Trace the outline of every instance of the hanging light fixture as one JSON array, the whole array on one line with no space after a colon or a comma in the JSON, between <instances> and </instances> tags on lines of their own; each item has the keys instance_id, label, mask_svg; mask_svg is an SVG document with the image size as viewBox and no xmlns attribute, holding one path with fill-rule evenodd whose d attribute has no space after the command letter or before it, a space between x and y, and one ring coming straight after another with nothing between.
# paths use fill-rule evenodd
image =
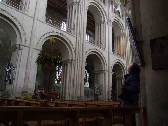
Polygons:
<instances>
[{"instance_id":1,"label":"hanging light fixture","mask_svg":"<svg viewBox=\"0 0 168 126\"><path fill-rule=\"evenodd\" d=\"M49 39L49 41L52 45L56 42L55 37L54 39L53 37Z\"/></svg>"}]
</instances>

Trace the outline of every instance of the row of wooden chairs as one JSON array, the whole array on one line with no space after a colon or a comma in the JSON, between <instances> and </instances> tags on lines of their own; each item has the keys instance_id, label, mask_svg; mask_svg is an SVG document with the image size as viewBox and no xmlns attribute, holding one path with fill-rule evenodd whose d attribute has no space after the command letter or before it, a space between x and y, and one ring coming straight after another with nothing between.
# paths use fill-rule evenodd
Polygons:
<instances>
[{"instance_id":1,"label":"row of wooden chairs","mask_svg":"<svg viewBox=\"0 0 168 126\"><path fill-rule=\"evenodd\" d=\"M63 101L56 100L52 101L51 99L51 101L47 100L24 100L20 99L6 98L0 98L0 106L35 106L48 107L46 106L53 107L107 107L105 106L110 107L108 106L114 107L118 107L120 106L120 102L118 101L84 101L68 100L61 100Z\"/></svg>"},{"instance_id":2,"label":"row of wooden chairs","mask_svg":"<svg viewBox=\"0 0 168 126\"><path fill-rule=\"evenodd\" d=\"M0 105L3 106L30 106L45 107L49 106L50 107L118 107L120 106L120 102L116 101L84 101L66 100L62 101L56 100L52 101L46 100L37 100L39 101L33 100L26 100L18 99L4 98L0 98ZM24 125L27 126L37 126L41 125L43 126L48 125L63 126L68 126L68 120L66 119L62 120L43 120L39 122L40 121L33 121L25 122ZM99 123L100 125L103 120L103 118L99 117L95 117L97 118L84 118L86 119L81 118L79 121L81 126L89 125L93 125L98 126ZM116 116L112 118L113 120L117 118L121 118Z\"/></svg>"}]
</instances>

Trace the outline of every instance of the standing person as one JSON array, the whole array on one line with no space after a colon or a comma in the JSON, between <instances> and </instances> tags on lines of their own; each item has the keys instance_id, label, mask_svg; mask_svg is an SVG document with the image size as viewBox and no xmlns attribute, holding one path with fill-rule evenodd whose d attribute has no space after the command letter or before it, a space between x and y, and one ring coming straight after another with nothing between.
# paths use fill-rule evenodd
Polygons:
<instances>
[{"instance_id":1,"label":"standing person","mask_svg":"<svg viewBox=\"0 0 168 126\"><path fill-rule=\"evenodd\" d=\"M140 71L140 66L139 68L138 64L134 63L128 68L128 75L127 73L124 77L124 84L123 86L121 95L117 96L121 99L121 107L137 107L138 105L139 98L140 86L140 75L139 77ZM132 126L136 126L135 117L135 115L133 115L133 119Z\"/></svg>"},{"instance_id":2,"label":"standing person","mask_svg":"<svg viewBox=\"0 0 168 126\"><path fill-rule=\"evenodd\" d=\"M140 71L140 66L139 68L138 64L134 63L128 68L128 75L127 73L124 77L124 84L122 88L122 92L120 96L119 94L119 98L121 99L121 107L132 106L138 106L139 95L140 89L140 75L139 77Z\"/></svg>"}]
</instances>

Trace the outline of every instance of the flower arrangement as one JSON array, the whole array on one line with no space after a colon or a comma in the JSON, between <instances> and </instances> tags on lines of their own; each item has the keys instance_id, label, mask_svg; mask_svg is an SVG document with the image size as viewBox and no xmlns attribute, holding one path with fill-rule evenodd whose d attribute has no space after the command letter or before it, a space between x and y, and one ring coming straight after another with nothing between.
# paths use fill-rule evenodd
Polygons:
<instances>
[{"instance_id":1,"label":"flower arrangement","mask_svg":"<svg viewBox=\"0 0 168 126\"><path fill-rule=\"evenodd\" d=\"M61 59L62 61L61 56L57 55L59 56L54 56L50 54L45 53L41 51L38 55L38 58L36 60L37 65L42 64L42 65L46 64L49 65L60 66L62 63ZM56 41L55 38L50 38L49 41L52 46L52 52L53 50L53 45Z\"/></svg>"},{"instance_id":2,"label":"flower arrangement","mask_svg":"<svg viewBox=\"0 0 168 126\"><path fill-rule=\"evenodd\" d=\"M36 61L37 65L42 64L43 65L44 64L53 65L54 63L54 66L60 66L62 64L61 57L62 56L54 56L44 53L41 51L38 55L38 57Z\"/></svg>"}]
</instances>

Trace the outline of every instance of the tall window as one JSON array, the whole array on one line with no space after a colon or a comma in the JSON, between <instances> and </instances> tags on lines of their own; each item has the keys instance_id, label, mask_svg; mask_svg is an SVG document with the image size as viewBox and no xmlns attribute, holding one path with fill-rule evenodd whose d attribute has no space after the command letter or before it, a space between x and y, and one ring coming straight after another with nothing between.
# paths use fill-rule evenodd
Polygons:
<instances>
[{"instance_id":1,"label":"tall window","mask_svg":"<svg viewBox=\"0 0 168 126\"><path fill-rule=\"evenodd\" d=\"M66 31L66 22L62 21L61 26L61 30Z\"/></svg>"},{"instance_id":2,"label":"tall window","mask_svg":"<svg viewBox=\"0 0 168 126\"><path fill-rule=\"evenodd\" d=\"M87 70L85 68L85 72L84 83L84 87L89 87L89 74Z\"/></svg>"},{"instance_id":3,"label":"tall window","mask_svg":"<svg viewBox=\"0 0 168 126\"><path fill-rule=\"evenodd\" d=\"M55 83L57 84L61 84L62 70L62 66L56 66L56 72Z\"/></svg>"},{"instance_id":4,"label":"tall window","mask_svg":"<svg viewBox=\"0 0 168 126\"><path fill-rule=\"evenodd\" d=\"M89 41L90 41L90 37L89 34L86 34L86 40Z\"/></svg>"}]
</instances>

